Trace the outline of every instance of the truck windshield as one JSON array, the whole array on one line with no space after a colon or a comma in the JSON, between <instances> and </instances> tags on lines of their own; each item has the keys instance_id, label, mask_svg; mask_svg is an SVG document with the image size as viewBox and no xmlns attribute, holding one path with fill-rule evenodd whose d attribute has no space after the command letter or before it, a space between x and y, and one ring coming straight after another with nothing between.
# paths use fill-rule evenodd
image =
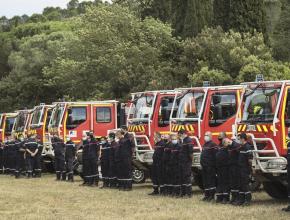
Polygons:
<instances>
[{"instance_id":1,"label":"truck windshield","mask_svg":"<svg viewBox=\"0 0 290 220\"><path fill-rule=\"evenodd\" d=\"M64 108L65 107L61 105L57 105L54 109L51 116L49 127L50 127L54 128L59 126L61 122L63 114Z\"/></svg>"},{"instance_id":2,"label":"truck windshield","mask_svg":"<svg viewBox=\"0 0 290 220\"><path fill-rule=\"evenodd\" d=\"M131 119L148 119L151 115L153 113L153 109L154 103L153 104L154 99L154 95L152 94L148 94L150 95L143 95L137 98L134 102L131 107L130 116Z\"/></svg>"},{"instance_id":3,"label":"truck windshield","mask_svg":"<svg viewBox=\"0 0 290 220\"><path fill-rule=\"evenodd\" d=\"M10 135L13 128L14 122L15 121L15 117L6 117L5 126L5 133L6 135Z\"/></svg>"},{"instance_id":4,"label":"truck windshield","mask_svg":"<svg viewBox=\"0 0 290 220\"><path fill-rule=\"evenodd\" d=\"M14 129L16 132L20 132L24 131L26 123L27 115L26 113L22 112L20 112L17 116L15 120Z\"/></svg>"},{"instance_id":5,"label":"truck windshield","mask_svg":"<svg viewBox=\"0 0 290 220\"><path fill-rule=\"evenodd\" d=\"M259 88L250 93L250 95L246 96L245 101L242 120L244 122L269 122L273 121L275 112L278 107L278 101L281 88Z\"/></svg>"},{"instance_id":6,"label":"truck windshield","mask_svg":"<svg viewBox=\"0 0 290 220\"><path fill-rule=\"evenodd\" d=\"M31 125L39 125L41 121L43 112L43 108L44 108L42 105L41 107L37 107L33 112L32 116Z\"/></svg>"},{"instance_id":7,"label":"truck windshield","mask_svg":"<svg viewBox=\"0 0 290 220\"><path fill-rule=\"evenodd\" d=\"M198 118L200 113L202 112L202 109L201 109L203 101L205 97L204 92L190 92L180 98L177 97L177 103L178 107L176 119L180 118L185 119L185 118L194 119Z\"/></svg>"}]
</instances>

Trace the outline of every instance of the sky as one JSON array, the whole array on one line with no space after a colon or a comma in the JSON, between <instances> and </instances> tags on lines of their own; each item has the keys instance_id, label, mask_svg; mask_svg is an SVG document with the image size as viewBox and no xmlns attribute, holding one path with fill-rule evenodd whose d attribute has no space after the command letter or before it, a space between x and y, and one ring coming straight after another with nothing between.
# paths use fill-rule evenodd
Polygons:
<instances>
[{"instance_id":1,"label":"sky","mask_svg":"<svg viewBox=\"0 0 290 220\"><path fill-rule=\"evenodd\" d=\"M45 7L52 6L65 8L69 0L0 0L0 17L5 16L9 18L10 18L16 15L22 15L24 14L31 15L34 13L41 13Z\"/></svg>"}]
</instances>

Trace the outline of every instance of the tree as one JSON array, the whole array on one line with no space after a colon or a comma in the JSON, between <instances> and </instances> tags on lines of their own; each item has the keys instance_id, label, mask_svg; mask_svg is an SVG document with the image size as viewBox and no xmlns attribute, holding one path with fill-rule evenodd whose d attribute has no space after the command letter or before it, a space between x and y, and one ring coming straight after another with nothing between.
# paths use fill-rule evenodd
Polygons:
<instances>
[{"instance_id":1,"label":"tree","mask_svg":"<svg viewBox=\"0 0 290 220\"><path fill-rule=\"evenodd\" d=\"M228 31L229 29L229 24L230 6L230 2L232 1L226 0L214 0L213 10L214 12L214 19L213 19L215 27L216 26L220 26L224 29L222 30Z\"/></svg>"}]
</instances>

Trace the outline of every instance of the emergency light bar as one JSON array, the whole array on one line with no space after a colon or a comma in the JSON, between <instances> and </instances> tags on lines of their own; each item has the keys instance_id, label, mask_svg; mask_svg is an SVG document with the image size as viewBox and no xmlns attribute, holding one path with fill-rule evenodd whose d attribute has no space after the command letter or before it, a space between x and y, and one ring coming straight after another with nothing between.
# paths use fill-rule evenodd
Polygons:
<instances>
[{"instance_id":1,"label":"emergency light bar","mask_svg":"<svg viewBox=\"0 0 290 220\"><path fill-rule=\"evenodd\" d=\"M263 74L257 74L256 77L256 82L263 82L264 80L264 78Z\"/></svg>"}]
</instances>

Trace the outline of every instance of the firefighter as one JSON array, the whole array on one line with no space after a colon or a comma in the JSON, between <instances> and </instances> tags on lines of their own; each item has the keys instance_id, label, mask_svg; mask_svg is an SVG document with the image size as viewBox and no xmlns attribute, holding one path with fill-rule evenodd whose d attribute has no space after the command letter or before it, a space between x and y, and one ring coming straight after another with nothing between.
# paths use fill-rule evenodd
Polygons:
<instances>
[{"instance_id":1,"label":"firefighter","mask_svg":"<svg viewBox=\"0 0 290 220\"><path fill-rule=\"evenodd\" d=\"M115 135L114 133L110 133L109 135L109 139L108 141L110 145L109 156L109 187L112 188L116 188L117 184L116 164L115 161L115 151L118 145L115 139Z\"/></svg>"},{"instance_id":2,"label":"firefighter","mask_svg":"<svg viewBox=\"0 0 290 220\"><path fill-rule=\"evenodd\" d=\"M119 145L115 153L116 163L118 164L116 164L118 171L118 184L119 190L129 191L132 190L132 144L130 139L126 132L122 131L121 132L117 132L117 137L119 140Z\"/></svg>"},{"instance_id":3,"label":"firefighter","mask_svg":"<svg viewBox=\"0 0 290 220\"><path fill-rule=\"evenodd\" d=\"M231 204L235 204L238 201L239 197L240 179L239 172L239 149L240 147L239 140L235 141L229 141L228 151L229 153L229 178L230 188L231 198L230 202Z\"/></svg>"},{"instance_id":4,"label":"firefighter","mask_svg":"<svg viewBox=\"0 0 290 220\"><path fill-rule=\"evenodd\" d=\"M15 178L19 178L21 174L22 171L24 171L24 155L25 151L24 144L24 138L21 136L20 136L16 139L15 143L16 151L16 156L15 173Z\"/></svg>"},{"instance_id":5,"label":"firefighter","mask_svg":"<svg viewBox=\"0 0 290 220\"><path fill-rule=\"evenodd\" d=\"M26 157L27 171L27 176L28 178L32 178L33 177L33 173L35 162L35 157L38 152L38 148L39 146L36 139L36 135L34 134L35 135L31 135L27 140L24 146L25 146L26 154L25 152Z\"/></svg>"},{"instance_id":6,"label":"firefighter","mask_svg":"<svg viewBox=\"0 0 290 220\"><path fill-rule=\"evenodd\" d=\"M238 135L240 142L241 145L239 151L239 165L240 177L240 181L239 200L233 205L250 205L250 204L252 197L249 184L250 184L251 165L252 155L252 150L250 145L247 140L247 136L246 133L242 133Z\"/></svg>"},{"instance_id":7,"label":"firefighter","mask_svg":"<svg viewBox=\"0 0 290 220\"><path fill-rule=\"evenodd\" d=\"M220 147L224 148L222 147L224 147L224 143L223 140L227 137L225 132L220 132L218 136L219 146Z\"/></svg>"},{"instance_id":8,"label":"firefighter","mask_svg":"<svg viewBox=\"0 0 290 220\"><path fill-rule=\"evenodd\" d=\"M216 159L217 145L212 140L212 133L210 132L206 132L204 138L205 143L202 150L201 155L200 161L202 168L202 173L204 189L204 196L203 201L210 201L214 200L215 193L216 189L216 171L215 167L216 163L215 157Z\"/></svg>"},{"instance_id":9,"label":"firefighter","mask_svg":"<svg viewBox=\"0 0 290 220\"><path fill-rule=\"evenodd\" d=\"M164 186L164 191L160 194L167 196L172 194L173 193L172 186L172 174L170 164L170 160L172 151L171 136L172 135L168 136L167 143L165 143L165 146L164 151L162 157L162 166L163 174L162 174Z\"/></svg>"},{"instance_id":10,"label":"firefighter","mask_svg":"<svg viewBox=\"0 0 290 220\"><path fill-rule=\"evenodd\" d=\"M52 146L54 151L55 159L55 165L56 177L56 181L60 181L61 180L65 181L66 180L65 161L65 145L63 140L56 135L54 135L52 139Z\"/></svg>"},{"instance_id":11,"label":"firefighter","mask_svg":"<svg viewBox=\"0 0 290 220\"><path fill-rule=\"evenodd\" d=\"M69 182L73 182L74 181L73 168L73 162L76 156L76 148L75 144L71 139L69 136L67 138L66 136L65 151L65 161L66 169L67 179Z\"/></svg>"},{"instance_id":12,"label":"firefighter","mask_svg":"<svg viewBox=\"0 0 290 220\"><path fill-rule=\"evenodd\" d=\"M219 147L217 152L216 155L216 159L217 179L217 183L216 202L219 203L223 203L225 204L229 202L229 157L228 146L230 145L231 141L223 136L223 141L222 146Z\"/></svg>"},{"instance_id":13,"label":"firefighter","mask_svg":"<svg viewBox=\"0 0 290 220\"><path fill-rule=\"evenodd\" d=\"M88 132L86 137L84 137L83 142L83 169L84 181L83 185L92 186L98 186L99 177L97 167L98 158L99 158L100 149L99 145L92 132Z\"/></svg>"},{"instance_id":14,"label":"firefighter","mask_svg":"<svg viewBox=\"0 0 290 220\"><path fill-rule=\"evenodd\" d=\"M288 146L287 159L287 172L288 188L288 207L282 209L282 211L289 212L290 212L290 141L288 141L287 148ZM290 127L288 130L288 139L290 139Z\"/></svg>"},{"instance_id":15,"label":"firefighter","mask_svg":"<svg viewBox=\"0 0 290 220\"><path fill-rule=\"evenodd\" d=\"M109 143L108 142L106 137L101 137L101 158L100 156L101 164L101 172L102 174L103 186L101 187L105 188L109 187L109 177L110 159L110 149L111 147Z\"/></svg>"},{"instance_id":16,"label":"firefighter","mask_svg":"<svg viewBox=\"0 0 290 220\"><path fill-rule=\"evenodd\" d=\"M191 171L193 156L193 147L192 140L188 135L185 130L181 130L177 133L180 135L181 145L181 147L179 155L179 160L181 184L181 196L185 196L190 197L192 196L192 189L191 176L192 172Z\"/></svg>"},{"instance_id":17,"label":"firefighter","mask_svg":"<svg viewBox=\"0 0 290 220\"><path fill-rule=\"evenodd\" d=\"M41 170L42 172L41 165L41 156L43 149L43 144L40 140L40 137L37 137L38 149L38 151L35 157L34 175L34 177L39 178L41 177Z\"/></svg>"},{"instance_id":18,"label":"firefighter","mask_svg":"<svg viewBox=\"0 0 290 220\"><path fill-rule=\"evenodd\" d=\"M16 152L15 149L15 144L12 138L13 137L8 137L6 143L5 142L6 148L6 168L7 174L14 175L15 167L14 169L15 157Z\"/></svg>"},{"instance_id":19,"label":"firefighter","mask_svg":"<svg viewBox=\"0 0 290 220\"><path fill-rule=\"evenodd\" d=\"M153 156L153 161L151 173L151 177L153 185L153 192L148 195L158 195L159 193L162 194L164 189L164 186L162 180L162 158L165 146L165 142L163 141L160 133L158 132L157 131L154 135L155 149Z\"/></svg>"}]
</instances>

